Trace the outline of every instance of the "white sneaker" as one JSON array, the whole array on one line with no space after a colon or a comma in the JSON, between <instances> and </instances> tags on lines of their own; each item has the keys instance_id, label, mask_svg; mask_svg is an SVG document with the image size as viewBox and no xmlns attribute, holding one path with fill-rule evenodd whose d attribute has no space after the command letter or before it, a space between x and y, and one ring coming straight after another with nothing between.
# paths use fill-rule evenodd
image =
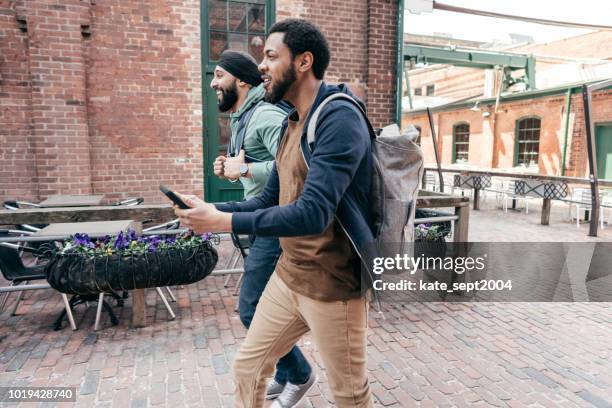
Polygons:
<instances>
[{"instance_id":1,"label":"white sneaker","mask_svg":"<svg viewBox=\"0 0 612 408\"><path fill-rule=\"evenodd\" d=\"M283 391L285 387L285 385L279 383L275 380L273 378L272 382L269 383L267 387L266 396L266 400L271 400L277 398Z\"/></svg>"},{"instance_id":2,"label":"white sneaker","mask_svg":"<svg viewBox=\"0 0 612 408\"><path fill-rule=\"evenodd\" d=\"M307 393L317 382L317 377L315 373L312 373L306 383L298 385L290 383L286 384L282 392L270 407L272 408L291 408L296 406L303 400Z\"/></svg>"}]
</instances>

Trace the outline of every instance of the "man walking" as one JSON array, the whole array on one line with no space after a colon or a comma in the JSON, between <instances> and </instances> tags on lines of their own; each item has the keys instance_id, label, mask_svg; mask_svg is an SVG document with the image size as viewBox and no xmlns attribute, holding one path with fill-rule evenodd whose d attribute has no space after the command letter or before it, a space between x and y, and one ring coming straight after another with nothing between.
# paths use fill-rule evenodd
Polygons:
<instances>
[{"instance_id":1,"label":"man walking","mask_svg":"<svg viewBox=\"0 0 612 408\"><path fill-rule=\"evenodd\" d=\"M328 43L318 28L305 20L287 19L272 26L264 48L264 59L259 68L263 75L266 100L274 102L284 98L296 107L284 124L275 164L262 194L244 202L214 206L192 196L181 196L191 208L187 210L174 209L182 222L195 231L228 231L280 238L282 255L262 296L248 333L235 358L234 371L236 385L235 402L237 407L262 407L265 390L265 379L273 374L275 362L290 349L303 334L310 331L325 366L330 387L338 408L373 407L366 369L367 300L361 294L359 247L374 240L371 227L370 196L372 173L371 143L367 123L359 108L349 101L338 99L330 102L321 110L316 127L314 143L309 144L306 135L309 118L327 96L340 92L351 93L344 85L328 86L322 80L330 59ZM297 392L291 402L278 398L272 407L281 408L295 406L305 395Z\"/></svg>"},{"instance_id":2,"label":"man walking","mask_svg":"<svg viewBox=\"0 0 612 408\"><path fill-rule=\"evenodd\" d=\"M226 50L221 55L210 85L212 89L216 91L219 110L223 112L231 111L231 138L227 156L219 156L214 163L214 172L219 177L235 181L239 179L244 186L244 199L253 198L262 191L273 167L281 125L286 116L286 112L277 106L263 100L265 92L255 60L247 53ZM245 271L239 297L239 312L242 323L249 328L262 293L272 274L281 253L278 237L257 237L251 233L250 238L251 243L249 254L246 258L244 266ZM279 396L283 391L287 394L292 394L297 390L307 390L314 382L314 377L310 382L312 370L306 359L295 345L278 363L274 380L269 385L266 396L269 400Z\"/></svg>"}]
</instances>

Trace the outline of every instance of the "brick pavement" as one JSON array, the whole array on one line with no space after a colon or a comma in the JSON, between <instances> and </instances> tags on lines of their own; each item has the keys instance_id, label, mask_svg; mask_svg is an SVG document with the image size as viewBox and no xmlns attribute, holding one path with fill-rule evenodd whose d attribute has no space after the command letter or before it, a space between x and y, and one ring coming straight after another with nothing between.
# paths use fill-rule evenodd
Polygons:
<instances>
[{"instance_id":1,"label":"brick pavement","mask_svg":"<svg viewBox=\"0 0 612 408\"><path fill-rule=\"evenodd\" d=\"M492 407L612 407L612 311L610 303L480 303L476 304L412 303L401 306L388 306L384 318L371 311L368 351L370 378L376 406L395 407ZM152 289L147 294L147 328L133 329L129 327L131 300L122 308L116 308L120 325L113 328L105 318L102 331L92 332L95 308L79 306L76 316L79 331L52 331L51 323L62 308L59 294L49 291L27 292L16 317L9 316L12 300L0 317L0 386L76 386L78 391L77 407L198 406L208 408L232 406L231 361L245 333L234 310L235 299L231 289L223 287L224 277L211 277L185 288L176 288L177 302L173 304L178 319L168 322L165 308ZM520 241L525 236L546 241L561 231L566 240L585 240L586 226L578 230L571 224L561 222L562 209L553 213L553 224L548 231L537 224L537 211L528 216L520 213L505 215L485 205L485 210L472 214L472 240L486 240L503 231ZM302 349L320 374L320 380L301 407L325 407L331 405L331 395L326 384L325 371L311 338L307 334L301 342Z\"/></svg>"}]
</instances>

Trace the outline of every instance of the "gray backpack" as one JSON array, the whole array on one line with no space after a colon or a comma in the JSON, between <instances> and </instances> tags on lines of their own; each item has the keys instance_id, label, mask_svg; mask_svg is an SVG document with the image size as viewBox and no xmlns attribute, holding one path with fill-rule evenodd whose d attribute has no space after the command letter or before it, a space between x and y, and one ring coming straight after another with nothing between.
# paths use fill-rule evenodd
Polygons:
<instances>
[{"instance_id":1,"label":"gray backpack","mask_svg":"<svg viewBox=\"0 0 612 408\"><path fill-rule=\"evenodd\" d=\"M421 149L414 141L418 135L416 128L410 124L408 130L402 133L396 123L383 128L379 135L372 134L372 152L374 167L372 185L372 211L375 222L373 230L378 248L387 244L399 244L400 251L405 250L405 244L413 242L414 238L413 232L416 202L420 183L423 173L423 157ZM372 133L374 132L365 112L355 99L344 93L335 93L324 99L313 113L307 127L307 140L310 147L315 140L315 133L317 120L324 106L335 99L344 99L354 104L362 113Z\"/></svg>"}]
</instances>

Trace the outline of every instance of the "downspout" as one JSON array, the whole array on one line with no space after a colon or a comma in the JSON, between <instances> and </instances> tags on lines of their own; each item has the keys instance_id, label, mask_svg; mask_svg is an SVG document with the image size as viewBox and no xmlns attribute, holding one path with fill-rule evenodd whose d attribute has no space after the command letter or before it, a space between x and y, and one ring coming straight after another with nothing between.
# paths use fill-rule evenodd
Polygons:
<instances>
[{"instance_id":1,"label":"downspout","mask_svg":"<svg viewBox=\"0 0 612 408\"><path fill-rule=\"evenodd\" d=\"M413 103L411 93L411 89L408 69L406 69L405 65L401 65L404 69L404 75L406 83L407 93L409 104L409 109L412 110L413 108Z\"/></svg>"},{"instance_id":2,"label":"downspout","mask_svg":"<svg viewBox=\"0 0 612 408\"><path fill-rule=\"evenodd\" d=\"M561 166L562 172L562 176L565 176L566 166L566 161L568 142L569 125L569 121L571 105L571 96L572 88L568 88L566 94L565 107L564 130L564 139L562 161Z\"/></svg>"},{"instance_id":3,"label":"downspout","mask_svg":"<svg viewBox=\"0 0 612 408\"><path fill-rule=\"evenodd\" d=\"M398 9L397 32L397 44L396 75L396 122L401 128L402 104L402 88L403 66L404 61L403 52L403 37L404 5L404 0L398 0Z\"/></svg>"}]
</instances>

